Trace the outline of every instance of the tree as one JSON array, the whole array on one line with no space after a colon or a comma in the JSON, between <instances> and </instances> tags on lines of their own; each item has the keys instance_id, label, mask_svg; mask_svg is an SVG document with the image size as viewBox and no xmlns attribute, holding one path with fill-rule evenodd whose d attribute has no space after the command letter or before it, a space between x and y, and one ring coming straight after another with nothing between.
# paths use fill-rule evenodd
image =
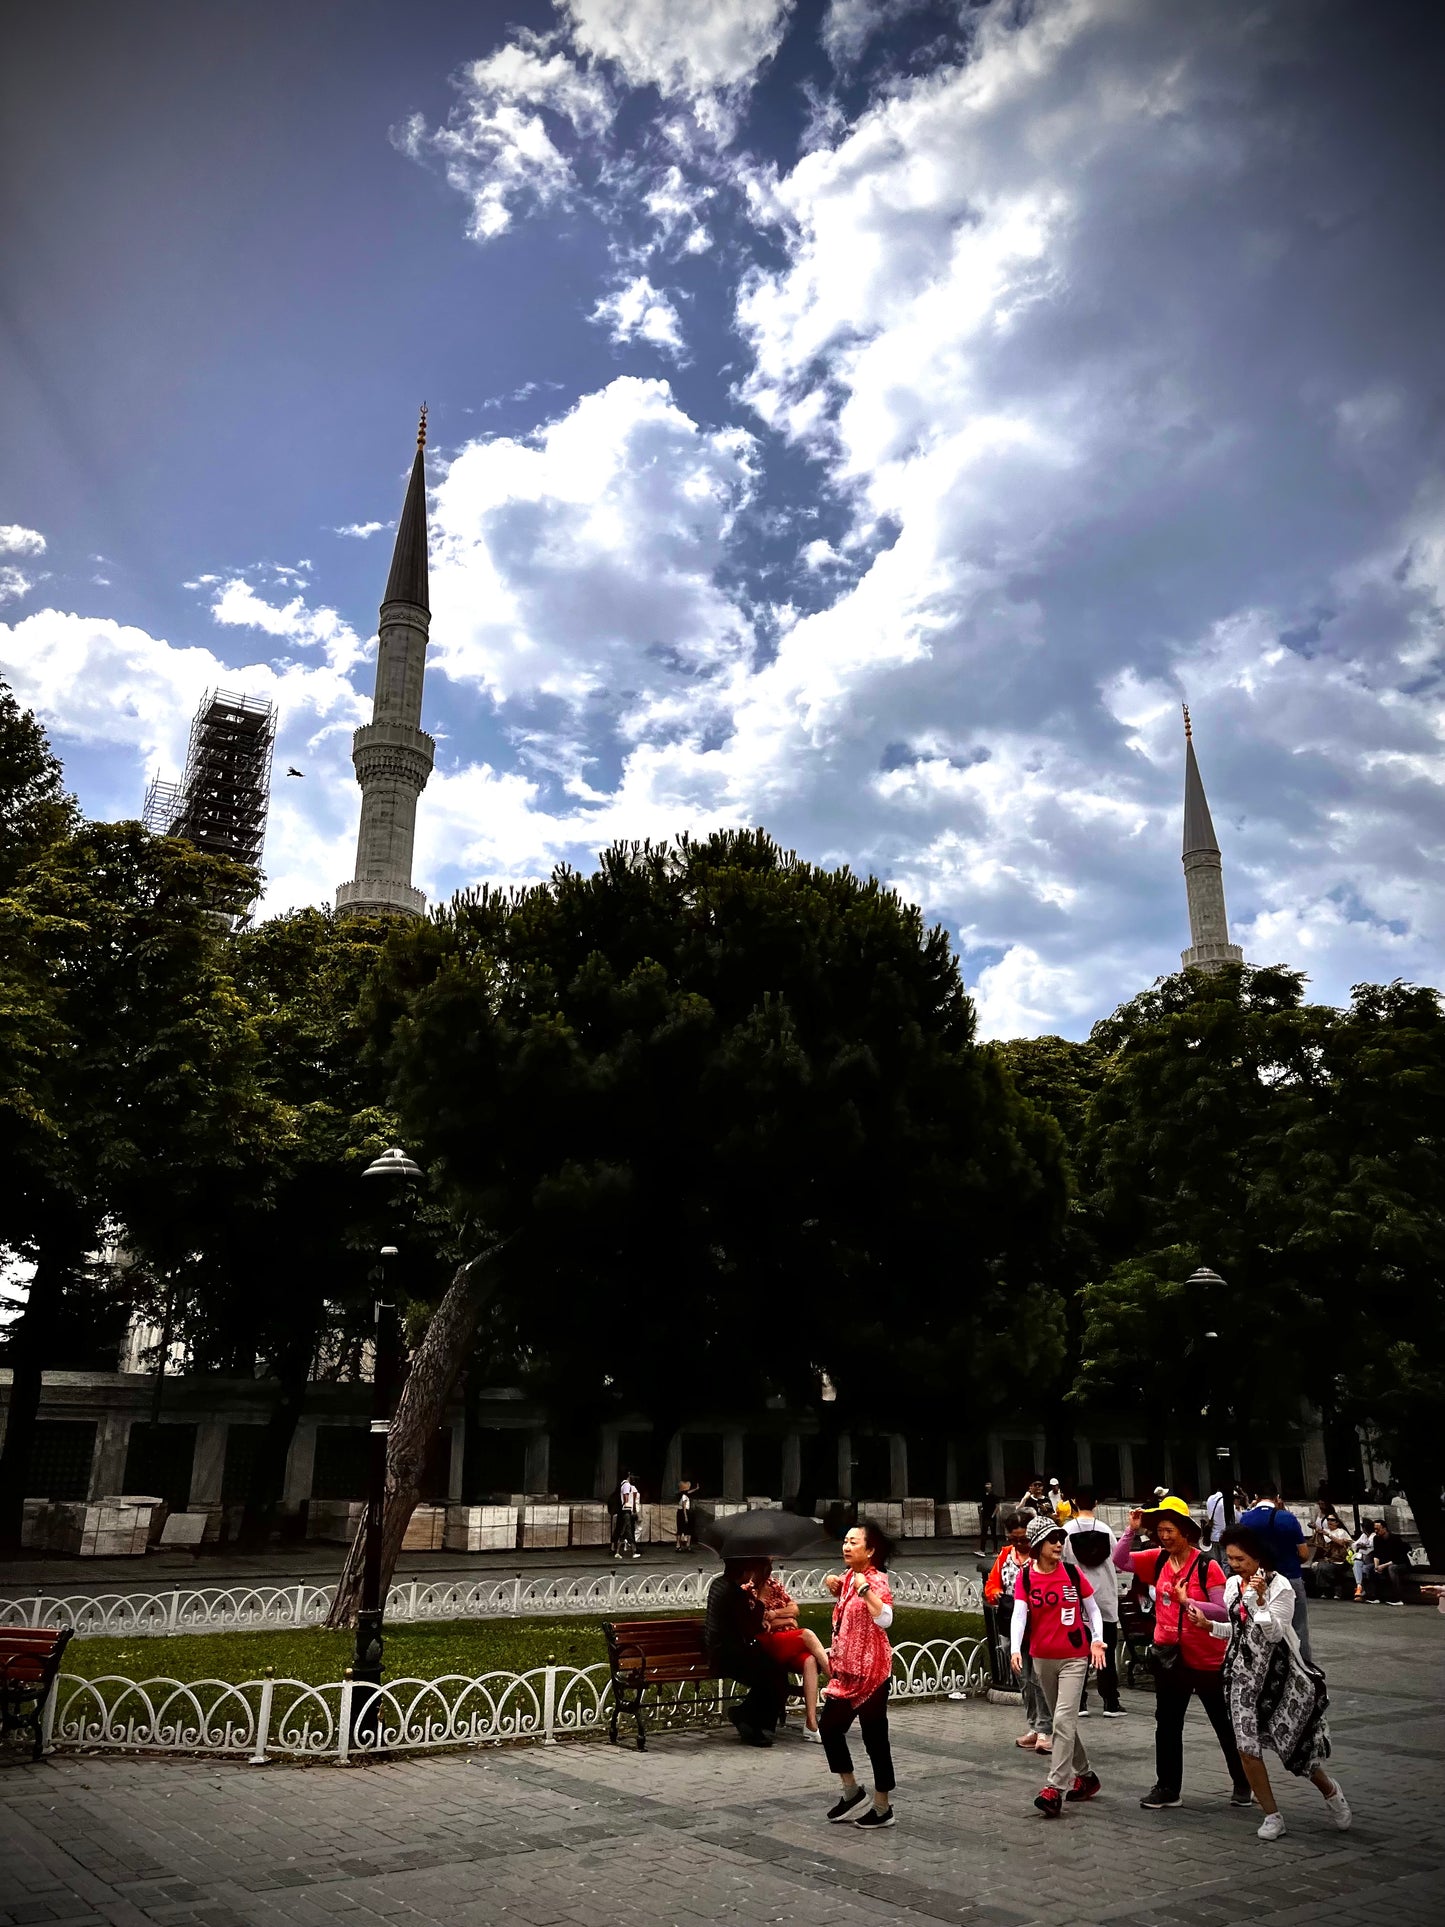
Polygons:
<instances>
[{"instance_id":1,"label":"tree","mask_svg":"<svg viewBox=\"0 0 1445 1927\"><path fill-rule=\"evenodd\" d=\"M377 998L396 998L393 1101L461 1235L492 1240L491 1254L461 1271L440 1312L450 1358L462 1343L458 1305L494 1290L533 1353L623 1410L651 1411L657 1459L688 1410L782 1394L799 1406L814 1401L823 1367L840 1387L840 1406L881 1422L954 1412L961 1388L997 1395L996 1349L1010 1342L1056 1367L1058 1327L1039 1313L1038 1278L1056 1238L1065 1192L1053 1139L974 1036L974 1015L945 936L876 882L808 866L756 832L610 849L590 877L563 868L538 889L465 898L390 953ZM428 1332L412 1370L430 1373L427 1403L394 1424L388 1546L397 1543L415 1496L399 1469L409 1432L430 1433L451 1383Z\"/></svg>"},{"instance_id":2,"label":"tree","mask_svg":"<svg viewBox=\"0 0 1445 1927\"><path fill-rule=\"evenodd\" d=\"M34 712L21 710L8 685L0 678L0 895L9 890L30 862L76 829L79 818L74 799L64 790L62 769Z\"/></svg>"},{"instance_id":3,"label":"tree","mask_svg":"<svg viewBox=\"0 0 1445 1927\"><path fill-rule=\"evenodd\" d=\"M1195 1425L1202 1404L1229 1392L1245 1433L1266 1410L1275 1418L1305 1397L1329 1338L1326 1305L1291 1239L1285 1168L1308 1138L1324 1076L1319 1053L1322 1013L1303 1007L1300 973L1238 966L1212 972L1186 971L1162 980L1095 1028L1091 1039L1108 1058L1108 1074L1090 1105L1082 1152L1083 1180L1099 1245L1099 1270L1084 1294L1083 1364L1072 1396L1084 1402L1106 1395L1140 1410L1157 1441L1174 1418ZM1184 1282L1202 1264L1224 1275L1228 1290L1208 1303ZM1205 1330L1217 1331L1221 1385L1212 1384Z\"/></svg>"},{"instance_id":4,"label":"tree","mask_svg":"<svg viewBox=\"0 0 1445 1927\"><path fill-rule=\"evenodd\" d=\"M41 1378L67 1297L82 1288L104 1229L117 1226L161 1273L181 1265L220 1170L234 1163L258 1115L253 1076L257 1039L225 966L224 906L244 883L237 867L126 823L86 826L37 854L0 905L0 956L4 956L5 1060L0 1081L7 1182L0 1211L0 1243L36 1265L25 1306L11 1329L13 1382L0 1468L0 1550L19 1546L26 1469L39 1409Z\"/></svg>"},{"instance_id":5,"label":"tree","mask_svg":"<svg viewBox=\"0 0 1445 1927\"><path fill-rule=\"evenodd\" d=\"M321 1339L346 1308L369 1312L364 1278L380 1236L376 1201L359 1181L360 1170L395 1136L395 1125L381 1106L386 1081L359 1013L364 992L390 924L307 909L241 931L231 946L231 968L257 1034L257 1089L271 1106L269 1128L249 1136L246 1158L226 1173L225 1193L196 1232L177 1321L199 1366L252 1373L258 1365L277 1390L251 1463L241 1538L245 1545L265 1543L283 1493L286 1462Z\"/></svg>"},{"instance_id":6,"label":"tree","mask_svg":"<svg viewBox=\"0 0 1445 1927\"><path fill-rule=\"evenodd\" d=\"M1334 1014L1323 1035L1322 1059L1327 1078L1319 1127L1288 1175L1297 1220L1293 1239L1304 1264L1319 1278L1328 1308L1332 1354L1318 1381L1328 1428L1352 1430L1357 1419L1372 1422L1408 1495L1432 1564L1445 1563L1445 1528L1440 1501L1445 1461L1440 1415L1445 1406L1445 1016L1436 990L1399 983L1355 986L1349 1010Z\"/></svg>"}]
</instances>

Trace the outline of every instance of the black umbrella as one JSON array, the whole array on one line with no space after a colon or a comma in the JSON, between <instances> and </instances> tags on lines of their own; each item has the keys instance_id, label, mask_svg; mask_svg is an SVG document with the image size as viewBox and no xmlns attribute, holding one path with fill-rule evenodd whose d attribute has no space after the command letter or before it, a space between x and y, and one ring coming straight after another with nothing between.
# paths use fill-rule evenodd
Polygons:
<instances>
[{"instance_id":1,"label":"black umbrella","mask_svg":"<svg viewBox=\"0 0 1445 1927\"><path fill-rule=\"evenodd\" d=\"M708 1521L697 1537L725 1559L759 1558L764 1559L795 1558L805 1554L818 1559L837 1557L837 1543L829 1539L817 1519L771 1508L746 1511Z\"/></svg>"}]
</instances>

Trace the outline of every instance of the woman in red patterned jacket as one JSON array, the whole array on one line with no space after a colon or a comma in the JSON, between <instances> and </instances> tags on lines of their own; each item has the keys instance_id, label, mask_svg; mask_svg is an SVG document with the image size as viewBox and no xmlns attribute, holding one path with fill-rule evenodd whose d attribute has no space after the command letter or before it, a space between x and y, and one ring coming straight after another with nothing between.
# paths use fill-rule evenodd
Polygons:
<instances>
[{"instance_id":1,"label":"woman in red patterned jacket","mask_svg":"<svg viewBox=\"0 0 1445 1927\"><path fill-rule=\"evenodd\" d=\"M825 1584L835 1597L832 1644L829 1650L830 1676L819 1724L828 1765L841 1781L841 1795L826 1817L835 1824L851 1818L862 1828L890 1827L895 1823L890 1797L895 1785L887 1721L887 1702L891 1683L892 1653L887 1631L893 1620L892 1594L884 1574L891 1545L872 1521L860 1520L843 1540L844 1574L829 1576ZM873 1804L860 1814L854 1812L868 1797L855 1778L846 1735L856 1717L873 1772Z\"/></svg>"}]
</instances>

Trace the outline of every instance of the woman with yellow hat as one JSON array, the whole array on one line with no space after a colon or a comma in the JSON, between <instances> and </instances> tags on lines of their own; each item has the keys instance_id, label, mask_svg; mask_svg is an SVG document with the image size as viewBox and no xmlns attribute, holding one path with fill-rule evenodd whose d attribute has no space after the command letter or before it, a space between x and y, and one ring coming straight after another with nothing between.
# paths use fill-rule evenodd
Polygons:
<instances>
[{"instance_id":1,"label":"woman with yellow hat","mask_svg":"<svg viewBox=\"0 0 1445 1927\"><path fill-rule=\"evenodd\" d=\"M1220 1746L1233 1786L1231 1805L1248 1805L1253 1797L1236 1745L1222 1678L1223 1648L1204 1625L1192 1623L1184 1609L1191 1601L1223 1606L1226 1576L1216 1561L1198 1549L1202 1531L1182 1499L1168 1494L1148 1511L1131 1510L1128 1531L1114 1548L1113 1563L1120 1571L1132 1572L1155 1591L1155 1627L1150 1653L1155 1678L1156 1782L1139 1804L1150 1811L1181 1806L1184 1722L1191 1698L1197 1697L1204 1708ZM1131 1550L1133 1536L1148 1519L1159 1549L1137 1554Z\"/></svg>"}]
</instances>

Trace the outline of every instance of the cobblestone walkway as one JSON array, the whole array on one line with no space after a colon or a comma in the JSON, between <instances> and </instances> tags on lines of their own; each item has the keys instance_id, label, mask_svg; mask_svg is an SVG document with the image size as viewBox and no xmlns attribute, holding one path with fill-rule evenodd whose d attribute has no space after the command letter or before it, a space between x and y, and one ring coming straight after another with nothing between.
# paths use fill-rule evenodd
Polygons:
<instances>
[{"instance_id":1,"label":"cobblestone walkway","mask_svg":"<svg viewBox=\"0 0 1445 1927\"><path fill-rule=\"evenodd\" d=\"M747 1751L722 1732L657 1737L645 1755L592 1742L439 1756L358 1769L220 1766L178 1759L62 1758L0 1771L0 1923L114 1923L116 1927L281 1927L281 1923L527 1923L529 1927L634 1927L637 1923L904 1922L1008 1927L1104 1920L1122 1927L1276 1927L1380 1918L1394 1927L1427 1927L1445 1917L1445 1619L1428 1611L1340 1606L1314 1608L1315 1646L1333 1681L1336 1766L1357 1815L1349 1834L1333 1831L1312 1788L1289 1781L1280 1792L1290 1832L1271 1846L1254 1839L1258 1816L1228 1808L1228 1783L1202 1715L1190 1713L1185 1808L1156 1816L1136 1805L1151 1776L1151 1696L1130 1694L1131 1718L1085 1725L1105 1795L1054 1823L1029 1805L1042 1775L1011 1743L1019 1718L1012 1708L921 1704L894 1711L898 1828L875 1836L822 1823L831 1788L819 1750L789 1734L770 1753Z\"/></svg>"}]
</instances>

